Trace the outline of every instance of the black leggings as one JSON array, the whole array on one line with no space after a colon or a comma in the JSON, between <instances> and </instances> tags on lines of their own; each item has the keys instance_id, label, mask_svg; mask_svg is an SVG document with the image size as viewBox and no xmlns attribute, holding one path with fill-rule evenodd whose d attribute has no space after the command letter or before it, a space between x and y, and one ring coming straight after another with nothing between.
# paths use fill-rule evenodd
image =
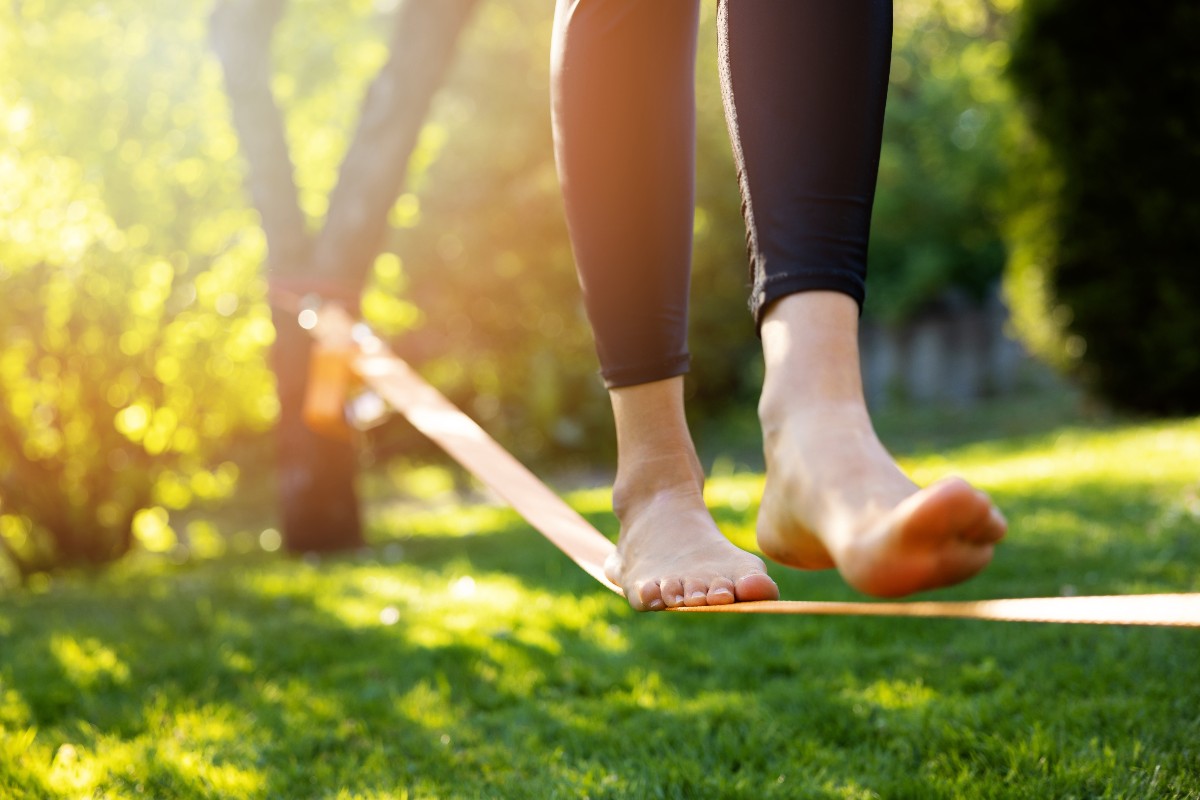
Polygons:
<instances>
[{"instance_id":1,"label":"black leggings","mask_svg":"<svg viewBox=\"0 0 1200 800\"><path fill-rule=\"evenodd\" d=\"M688 371L687 314L694 199L695 123L694 77L699 0L558 0L553 40L552 109L557 158L573 248L604 379L610 388L666 379ZM863 302L868 232L876 179L891 46L892 0L720 0L720 77L743 201L752 285L750 303L757 325L770 302L797 291L835 290Z\"/></svg>"}]
</instances>

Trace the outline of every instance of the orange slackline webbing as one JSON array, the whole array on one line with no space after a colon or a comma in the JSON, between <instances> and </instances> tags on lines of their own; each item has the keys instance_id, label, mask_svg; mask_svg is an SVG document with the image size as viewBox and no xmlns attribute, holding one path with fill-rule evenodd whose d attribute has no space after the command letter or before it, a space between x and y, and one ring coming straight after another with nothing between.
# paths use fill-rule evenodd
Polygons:
<instances>
[{"instance_id":1,"label":"orange slackline webbing","mask_svg":"<svg viewBox=\"0 0 1200 800\"><path fill-rule=\"evenodd\" d=\"M360 378L423 433L516 510L528 522L599 582L614 592L622 591L604 576L603 563L615 546L431 385L373 335L356 335L354 322L340 307L327 305L300 324L308 328L327 352L344 352L352 342L350 366Z\"/></svg>"},{"instance_id":2,"label":"orange slackline webbing","mask_svg":"<svg viewBox=\"0 0 1200 800\"><path fill-rule=\"evenodd\" d=\"M1200 594L1147 594L1135 595L1025 598L972 601L861 602L767 601L720 606L677 609L697 612L712 611L796 614L933 617L981 619L1011 621L1200 627Z\"/></svg>"},{"instance_id":3,"label":"orange slackline webbing","mask_svg":"<svg viewBox=\"0 0 1200 800\"><path fill-rule=\"evenodd\" d=\"M319 357L343 353L350 370L423 433L509 504L534 527L597 581L614 592L622 592L604 576L603 566L614 545L393 352L337 305L327 304L320 308L301 309L300 324L316 337ZM1200 594L1152 594L1127 596L1061 597L948 602L848 602L764 601L673 609L701 613L746 613L936 617L1018 621L1200 627ZM283 308L298 309L298 301L275 297Z\"/></svg>"}]
</instances>

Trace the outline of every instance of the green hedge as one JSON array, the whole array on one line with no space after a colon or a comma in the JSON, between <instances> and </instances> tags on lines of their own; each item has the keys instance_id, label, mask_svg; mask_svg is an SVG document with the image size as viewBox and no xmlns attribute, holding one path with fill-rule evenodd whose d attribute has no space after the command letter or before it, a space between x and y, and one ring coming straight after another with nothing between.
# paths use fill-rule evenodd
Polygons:
<instances>
[{"instance_id":1,"label":"green hedge","mask_svg":"<svg viewBox=\"0 0 1200 800\"><path fill-rule=\"evenodd\" d=\"M1137 4L1088 2L1084 0L1027 0L1009 71L1028 106L1032 123L1058 173L1039 224L1026 226L1041 243L1009 279L1019 318L1032 318L1030 303L1056 328L1057 335L1042 338L1042 347L1082 377L1092 392L1117 407L1149 413L1200 413L1200 58L1200 6L1191 0Z\"/></svg>"}]
</instances>

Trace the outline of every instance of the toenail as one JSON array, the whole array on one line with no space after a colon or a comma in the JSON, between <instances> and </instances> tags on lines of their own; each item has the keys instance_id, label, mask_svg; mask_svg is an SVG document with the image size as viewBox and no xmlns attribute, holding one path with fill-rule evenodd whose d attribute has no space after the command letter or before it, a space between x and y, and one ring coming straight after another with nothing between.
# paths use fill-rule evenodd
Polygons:
<instances>
[{"instance_id":1,"label":"toenail","mask_svg":"<svg viewBox=\"0 0 1200 800\"><path fill-rule=\"evenodd\" d=\"M696 591L691 594L691 599L695 599L704 598L706 595L706 593L701 591Z\"/></svg>"},{"instance_id":2,"label":"toenail","mask_svg":"<svg viewBox=\"0 0 1200 800\"><path fill-rule=\"evenodd\" d=\"M682 595L675 595L674 598L674 604L678 604L682 603L684 599Z\"/></svg>"},{"instance_id":3,"label":"toenail","mask_svg":"<svg viewBox=\"0 0 1200 800\"><path fill-rule=\"evenodd\" d=\"M650 610L660 610L664 608L663 600L657 599L651 601L648 606Z\"/></svg>"}]
</instances>

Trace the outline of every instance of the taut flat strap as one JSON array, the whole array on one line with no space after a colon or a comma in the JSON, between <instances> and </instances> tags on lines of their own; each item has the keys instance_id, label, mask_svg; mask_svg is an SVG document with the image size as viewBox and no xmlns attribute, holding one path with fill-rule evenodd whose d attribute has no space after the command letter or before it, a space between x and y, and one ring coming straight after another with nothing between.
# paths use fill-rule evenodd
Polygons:
<instances>
[{"instance_id":1,"label":"taut flat strap","mask_svg":"<svg viewBox=\"0 0 1200 800\"><path fill-rule=\"evenodd\" d=\"M931 617L1014 621L1200 627L1200 594L1148 594L1134 595L1023 598L969 601L859 602L768 601L679 609L683 611L784 614Z\"/></svg>"}]
</instances>

